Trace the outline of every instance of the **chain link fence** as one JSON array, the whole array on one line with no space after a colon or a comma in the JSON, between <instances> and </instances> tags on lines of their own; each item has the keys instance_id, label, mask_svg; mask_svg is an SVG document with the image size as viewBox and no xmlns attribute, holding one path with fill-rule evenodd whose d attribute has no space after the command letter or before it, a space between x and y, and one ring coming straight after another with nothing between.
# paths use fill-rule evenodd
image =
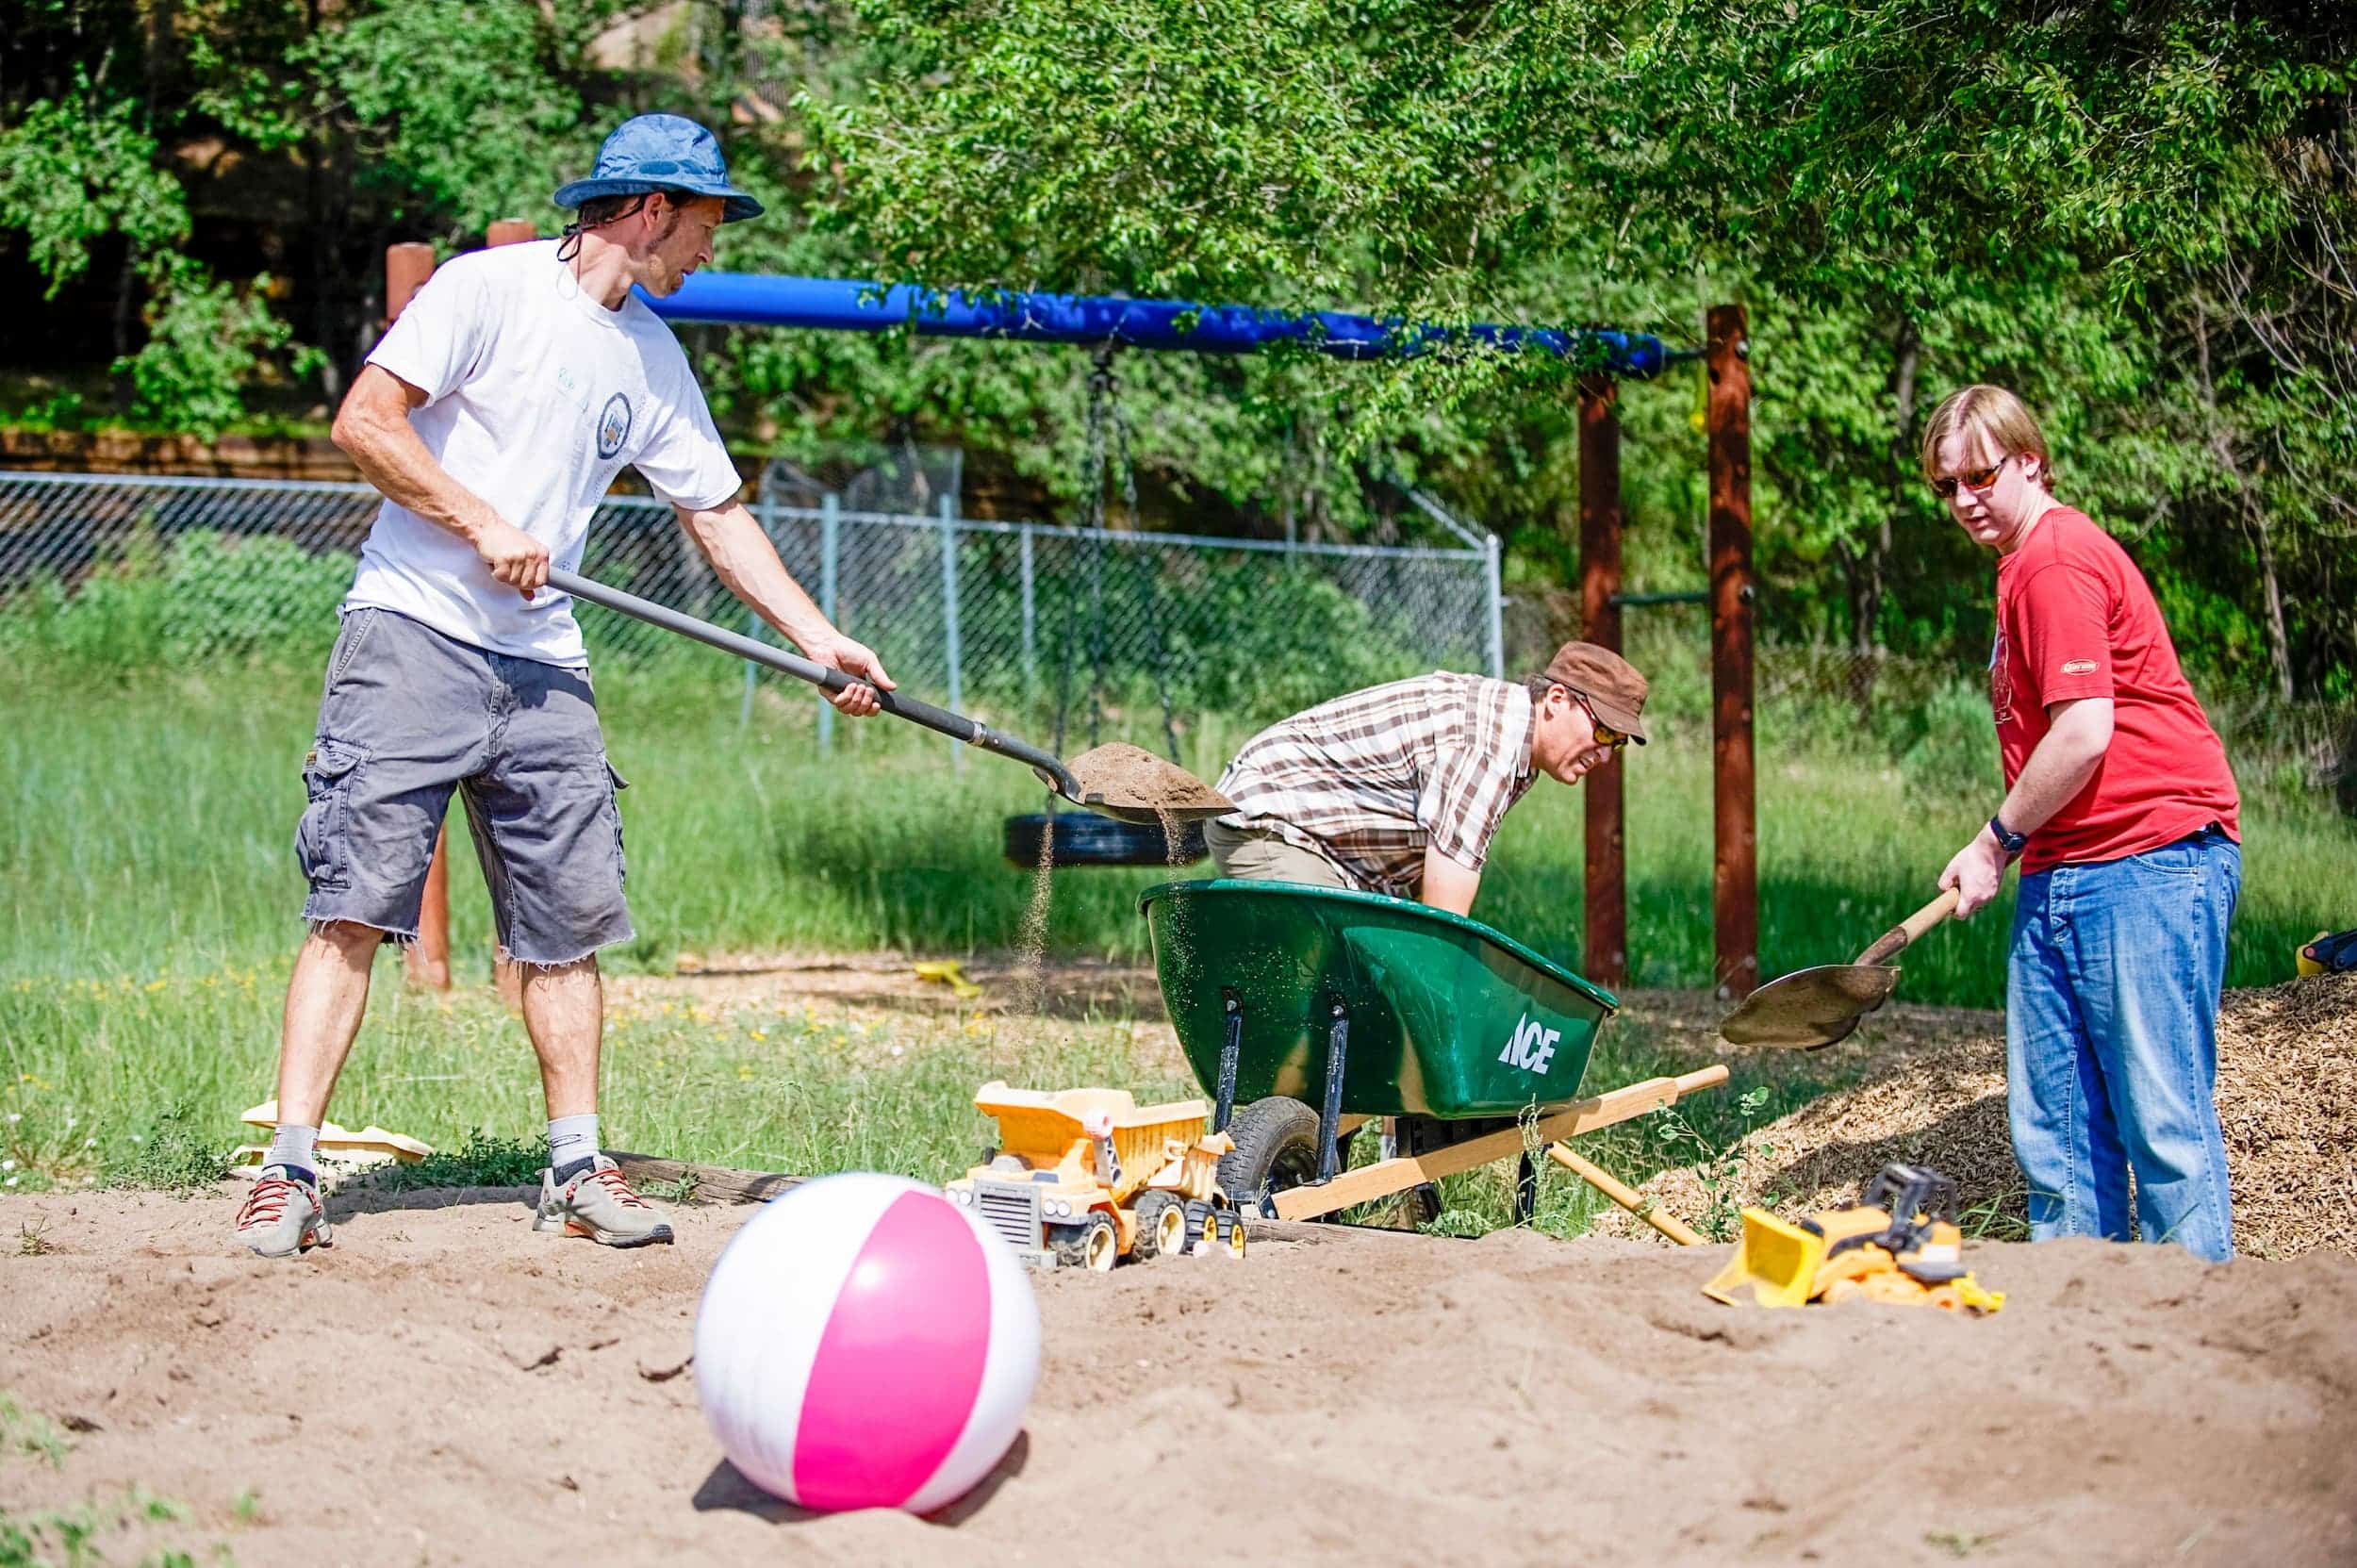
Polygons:
<instances>
[{"instance_id":1,"label":"chain link fence","mask_svg":"<svg viewBox=\"0 0 2357 1568\"><path fill-rule=\"evenodd\" d=\"M817 506L779 504L766 482L753 509L789 569L846 632L873 645L897 681L915 693L1061 735L1166 743L1171 716L1212 711L1247 718L1274 717L1358 685L1439 667L1500 671L1503 658L1496 543L1477 536L1432 549L1290 543L964 519L947 497L934 516L847 510L830 494ZM367 485L225 479L0 472L0 645L124 666L271 653L322 655L379 499ZM600 507L589 532L584 574L693 614L764 635L657 501L616 496ZM584 633L602 666L712 656L656 629L585 605Z\"/></svg>"}]
</instances>

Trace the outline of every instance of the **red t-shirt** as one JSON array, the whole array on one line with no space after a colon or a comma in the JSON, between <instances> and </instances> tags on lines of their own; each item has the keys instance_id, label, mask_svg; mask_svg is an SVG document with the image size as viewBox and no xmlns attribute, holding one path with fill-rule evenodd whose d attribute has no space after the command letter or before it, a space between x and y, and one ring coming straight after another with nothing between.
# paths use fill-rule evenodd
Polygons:
<instances>
[{"instance_id":1,"label":"red t-shirt","mask_svg":"<svg viewBox=\"0 0 2357 1568\"><path fill-rule=\"evenodd\" d=\"M2238 795L2224 751L2186 680L2151 590L2126 552L2081 511L2060 506L2037 520L2022 547L1998 560L1998 632L1991 663L1991 697L2007 790L2050 728L2049 705L2074 699L2112 698L2116 725L2109 749L2087 784L2031 837L2020 867L2025 875L2064 864L2110 861L2157 849L2217 822L2239 843Z\"/></svg>"}]
</instances>

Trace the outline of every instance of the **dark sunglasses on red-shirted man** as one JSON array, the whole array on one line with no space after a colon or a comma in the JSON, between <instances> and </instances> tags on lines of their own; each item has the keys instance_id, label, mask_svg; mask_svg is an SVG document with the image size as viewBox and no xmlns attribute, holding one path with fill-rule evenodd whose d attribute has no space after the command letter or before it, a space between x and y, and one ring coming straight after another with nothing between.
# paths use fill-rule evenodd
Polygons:
<instances>
[{"instance_id":1,"label":"dark sunglasses on red-shirted man","mask_svg":"<svg viewBox=\"0 0 2357 1568\"><path fill-rule=\"evenodd\" d=\"M1937 495L1942 499L1953 498L1959 485L1976 492L1984 492L1993 487L2005 464L2018 454L2009 454L1985 468L1968 470L1960 476L1943 476L1929 481Z\"/></svg>"}]
</instances>

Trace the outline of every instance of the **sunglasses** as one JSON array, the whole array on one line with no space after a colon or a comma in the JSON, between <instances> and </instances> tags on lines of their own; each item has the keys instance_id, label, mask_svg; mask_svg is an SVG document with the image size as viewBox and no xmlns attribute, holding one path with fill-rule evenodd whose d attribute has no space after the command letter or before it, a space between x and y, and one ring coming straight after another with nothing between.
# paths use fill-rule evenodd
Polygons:
<instances>
[{"instance_id":1,"label":"sunglasses","mask_svg":"<svg viewBox=\"0 0 2357 1568\"><path fill-rule=\"evenodd\" d=\"M1629 744L1630 736L1605 724L1597 718L1594 709L1585 696L1574 693L1590 720L1596 743L1606 748L1617 751L1624 748Z\"/></svg>"},{"instance_id":2,"label":"sunglasses","mask_svg":"<svg viewBox=\"0 0 2357 1568\"><path fill-rule=\"evenodd\" d=\"M1932 489L1942 500L1954 496L1959 484L1975 492L1985 492L1995 484L2003 469L2016 454L2009 454L1985 468L1968 470L1960 476L1943 476L1930 481Z\"/></svg>"}]
</instances>

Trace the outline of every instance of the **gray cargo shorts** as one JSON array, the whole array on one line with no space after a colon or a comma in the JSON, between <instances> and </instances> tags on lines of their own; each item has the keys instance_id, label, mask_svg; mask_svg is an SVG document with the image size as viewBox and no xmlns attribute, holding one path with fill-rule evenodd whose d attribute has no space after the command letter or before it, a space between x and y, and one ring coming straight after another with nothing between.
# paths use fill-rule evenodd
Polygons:
<instances>
[{"instance_id":1,"label":"gray cargo shorts","mask_svg":"<svg viewBox=\"0 0 2357 1568\"><path fill-rule=\"evenodd\" d=\"M588 673L476 649L391 611L360 607L346 613L327 669L317 735L303 770L307 801L294 834L297 859L311 887L303 914L310 923L352 922L377 928L395 940L414 939L434 847L454 788L462 794L492 902L503 954L528 966L568 965L634 934L624 898L624 856L617 791L627 786L606 759Z\"/></svg>"}]
</instances>

